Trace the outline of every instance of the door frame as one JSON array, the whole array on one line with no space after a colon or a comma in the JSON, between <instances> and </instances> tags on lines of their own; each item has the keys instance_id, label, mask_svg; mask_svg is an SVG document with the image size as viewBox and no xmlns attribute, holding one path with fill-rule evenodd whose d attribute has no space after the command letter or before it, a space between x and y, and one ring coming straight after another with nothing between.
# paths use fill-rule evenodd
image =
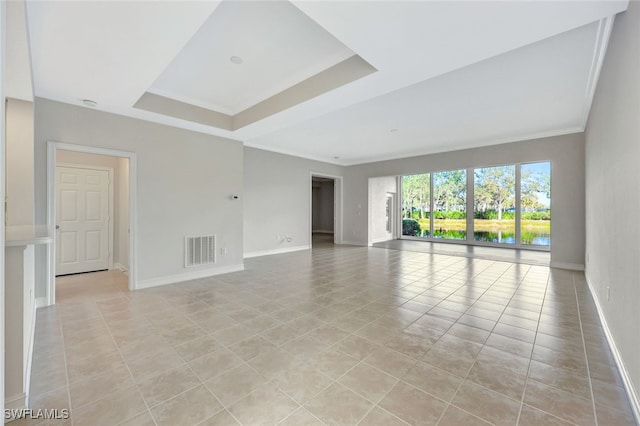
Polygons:
<instances>
[{"instance_id":1,"label":"door frame","mask_svg":"<svg viewBox=\"0 0 640 426\"><path fill-rule=\"evenodd\" d=\"M108 194L108 213L109 217L108 224L109 229L108 234L108 269L111 270L114 266L113 258L114 244L114 170L112 167L85 165L70 163L64 163L56 162L56 172L58 167L74 168L83 169L103 171L107 171L109 179ZM55 236L53 241L57 244L57 234L54 234ZM56 231L55 226L58 224L54 223L54 231ZM57 267L57 261L55 266Z\"/></svg>"},{"instance_id":2,"label":"door frame","mask_svg":"<svg viewBox=\"0 0 640 426\"><path fill-rule=\"evenodd\" d=\"M133 152L109 149L51 141L47 141L47 225L53 237L53 242L47 245L47 254L48 258L46 302L48 306L55 304L55 288L56 244L55 235L56 213L55 176L57 151L61 150L125 158L129 159L129 260L128 287L130 291L136 289L137 277L137 201L138 196L137 189L137 154Z\"/></svg>"},{"instance_id":3,"label":"door frame","mask_svg":"<svg viewBox=\"0 0 640 426\"><path fill-rule=\"evenodd\" d=\"M309 248L312 248L312 242L313 224L312 220L313 210L313 177L319 177L333 179L334 181L334 244L343 244L343 177L320 172L315 172L311 171L309 175L309 180L308 184L309 192L309 220L308 224L309 230Z\"/></svg>"}]
</instances>

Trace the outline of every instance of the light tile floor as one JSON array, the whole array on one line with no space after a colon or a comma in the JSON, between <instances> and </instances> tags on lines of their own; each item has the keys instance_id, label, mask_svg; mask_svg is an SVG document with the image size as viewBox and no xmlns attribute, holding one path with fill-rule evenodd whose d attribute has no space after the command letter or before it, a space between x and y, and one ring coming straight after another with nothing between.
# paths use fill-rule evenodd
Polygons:
<instances>
[{"instance_id":1,"label":"light tile floor","mask_svg":"<svg viewBox=\"0 0 640 426\"><path fill-rule=\"evenodd\" d=\"M71 408L73 425L259 425L394 425L417 424L464 425L540 424L617 425L634 424L630 407L582 274L538 266L407 251L319 244L311 251L248 259L246 271L141 291L127 292L125 276L115 271L59 278L57 306L38 310L32 385L32 408Z\"/></svg>"},{"instance_id":2,"label":"light tile floor","mask_svg":"<svg viewBox=\"0 0 640 426\"><path fill-rule=\"evenodd\" d=\"M438 254L461 256L471 258L502 261L542 266L550 266L550 251L537 250L513 249L506 245L503 247L493 247L477 245L470 245L426 240L422 241L405 239L395 239L372 244L374 247L392 249Z\"/></svg>"}]
</instances>

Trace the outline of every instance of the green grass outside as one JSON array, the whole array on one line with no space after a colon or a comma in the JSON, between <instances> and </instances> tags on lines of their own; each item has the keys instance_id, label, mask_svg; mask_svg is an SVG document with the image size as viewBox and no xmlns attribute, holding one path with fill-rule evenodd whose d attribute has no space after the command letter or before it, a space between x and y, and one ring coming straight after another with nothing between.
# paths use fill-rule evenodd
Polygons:
<instances>
[{"instance_id":1,"label":"green grass outside","mask_svg":"<svg viewBox=\"0 0 640 426\"><path fill-rule=\"evenodd\" d=\"M474 231L481 231L495 232L500 231L509 231L513 232L515 228L515 220L488 220L474 219ZM466 229L466 219L434 219L434 226L436 229L459 230L461 231ZM546 220L521 220L522 229L549 233L551 222ZM418 221L422 230L429 230L429 219L419 219Z\"/></svg>"}]
</instances>

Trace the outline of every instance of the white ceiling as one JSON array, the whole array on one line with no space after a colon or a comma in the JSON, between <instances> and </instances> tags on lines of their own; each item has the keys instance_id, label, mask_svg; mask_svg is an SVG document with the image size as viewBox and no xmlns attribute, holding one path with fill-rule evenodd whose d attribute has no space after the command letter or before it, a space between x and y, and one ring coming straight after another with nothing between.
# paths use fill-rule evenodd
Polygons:
<instances>
[{"instance_id":1,"label":"white ceiling","mask_svg":"<svg viewBox=\"0 0 640 426\"><path fill-rule=\"evenodd\" d=\"M5 83L6 87L5 94L8 97L28 101L33 101L33 92L31 70L27 32L27 23L24 3L21 1L8 1L6 4L6 13L7 37L6 44L7 48L5 62L6 60L6 78Z\"/></svg>"},{"instance_id":2,"label":"white ceiling","mask_svg":"<svg viewBox=\"0 0 640 426\"><path fill-rule=\"evenodd\" d=\"M223 2L148 91L160 95L227 114L234 115L354 55L355 54L289 2ZM241 57L244 62L237 66L229 60L233 56Z\"/></svg>"},{"instance_id":3,"label":"white ceiling","mask_svg":"<svg viewBox=\"0 0 640 426\"><path fill-rule=\"evenodd\" d=\"M40 1L27 1L27 11L35 92L36 96L72 103L77 103L83 99L94 99L105 109L125 113L136 102L187 43L220 2L206 1Z\"/></svg>"},{"instance_id":4,"label":"white ceiling","mask_svg":"<svg viewBox=\"0 0 640 426\"><path fill-rule=\"evenodd\" d=\"M248 141L249 144L267 147L283 152L293 152L302 148L313 158L331 158L335 156L350 164L492 144L554 134L581 131L583 107L586 101L589 73L593 58L593 47L598 33L598 23L593 23L579 28L389 93L318 117Z\"/></svg>"},{"instance_id":5,"label":"white ceiling","mask_svg":"<svg viewBox=\"0 0 640 426\"><path fill-rule=\"evenodd\" d=\"M78 105L85 98L97 100L101 110L236 139L252 146L340 164L349 164L530 138L583 130L611 26L612 16L626 9L628 1L473 1L317 1L224 3L191 1L68 2L28 0L27 7L35 95ZM376 72L236 130L230 131L133 108L137 100L147 91L232 115L355 53L376 68ZM234 66L227 61L230 56L242 56L246 63Z\"/></svg>"}]
</instances>

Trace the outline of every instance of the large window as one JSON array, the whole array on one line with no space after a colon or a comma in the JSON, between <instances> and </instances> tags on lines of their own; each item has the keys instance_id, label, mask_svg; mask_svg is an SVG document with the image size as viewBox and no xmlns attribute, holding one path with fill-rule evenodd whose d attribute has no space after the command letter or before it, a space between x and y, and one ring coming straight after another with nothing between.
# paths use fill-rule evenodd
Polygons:
<instances>
[{"instance_id":1,"label":"large window","mask_svg":"<svg viewBox=\"0 0 640 426\"><path fill-rule=\"evenodd\" d=\"M550 248L551 221L550 204L551 180L551 162L539 162L436 172L402 176L402 236L430 239L463 240L487 244ZM467 207L473 211L473 217L467 217ZM473 200L467 200L467 194L473 193Z\"/></svg>"},{"instance_id":2,"label":"large window","mask_svg":"<svg viewBox=\"0 0 640 426\"><path fill-rule=\"evenodd\" d=\"M516 180L515 165L481 168L474 169L474 240L504 244L514 244L516 240L515 210Z\"/></svg>"},{"instance_id":3,"label":"large window","mask_svg":"<svg viewBox=\"0 0 640 426\"><path fill-rule=\"evenodd\" d=\"M431 207L430 184L430 174L421 174L402 176L402 199L403 235L414 237L430 237L430 216Z\"/></svg>"},{"instance_id":4,"label":"large window","mask_svg":"<svg viewBox=\"0 0 640 426\"><path fill-rule=\"evenodd\" d=\"M521 164L521 242L523 245L544 246L550 246L551 237L550 233L551 229L551 164L548 162Z\"/></svg>"},{"instance_id":5,"label":"large window","mask_svg":"<svg viewBox=\"0 0 640 426\"><path fill-rule=\"evenodd\" d=\"M456 170L433 173L433 238L457 239L466 240L466 170Z\"/></svg>"}]
</instances>

